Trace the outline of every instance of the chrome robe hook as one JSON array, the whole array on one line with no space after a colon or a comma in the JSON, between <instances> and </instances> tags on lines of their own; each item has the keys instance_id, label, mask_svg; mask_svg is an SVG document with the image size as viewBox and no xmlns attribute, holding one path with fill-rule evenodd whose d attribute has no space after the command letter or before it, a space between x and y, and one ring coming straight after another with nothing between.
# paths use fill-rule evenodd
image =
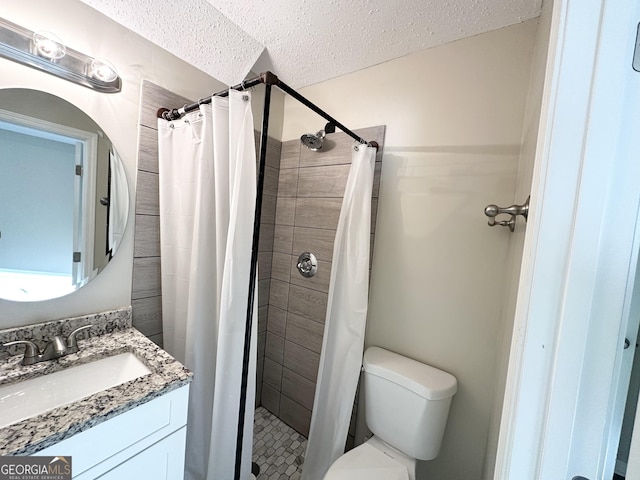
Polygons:
<instances>
[{"instance_id":1,"label":"chrome robe hook","mask_svg":"<svg viewBox=\"0 0 640 480\"><path fill-rule=\"evenodd\" d=\"M493 226L497 225L510 227L509 228L512 233L515 230L516 216L521 215L527 222L529 209L530 195L524 204L520 205L512 205L506 208L491 204L484 208L484 212L487 217L489 217L488 225ZM496 221L496 215L504 214L512 216L509 220Z\"/></svg>"}]
</instances>

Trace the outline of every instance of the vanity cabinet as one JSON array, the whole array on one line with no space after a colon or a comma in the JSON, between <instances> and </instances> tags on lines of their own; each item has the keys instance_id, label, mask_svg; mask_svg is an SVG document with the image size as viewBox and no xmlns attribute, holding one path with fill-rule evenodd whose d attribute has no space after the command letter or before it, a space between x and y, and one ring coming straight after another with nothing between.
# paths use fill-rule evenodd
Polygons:
<instances>
[{"instance_id":1,"label":"vanity cabinet","mask_svg":"<svg viewBox=\"0 0 640 480\"><path fill-rule=\"evenodd\" d=\"M38 452L33 455L56 456L71 456L73 477L78 480L101 479L105 480L126 479L147 480L174 480L183 478L184 472L185 444L189 386L186 385L117 416Z\"/></svg>"}]
</instances>

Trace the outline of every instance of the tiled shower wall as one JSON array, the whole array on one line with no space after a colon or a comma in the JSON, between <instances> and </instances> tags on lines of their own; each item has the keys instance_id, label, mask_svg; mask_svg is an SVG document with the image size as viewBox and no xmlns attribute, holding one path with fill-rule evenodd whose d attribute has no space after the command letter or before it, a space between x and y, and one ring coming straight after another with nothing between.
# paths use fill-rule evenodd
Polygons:
<instances>
[{"instance_id":1,"label":"tiled shower wall","mask_svg":"<svg viewBox=\"0 0 640 480\"><path fill-rule=\"evenodd\" d=\"M156 111L161 107L170 107L187 104L190 100L173 93L148 81L143 81L139 127L139 143L136 194L135 219L134 260L132 294L133 322L134 326L156 343L162 346L162 319L160 261L158 174L157 127ZM275 212L281 143L269 137L267 144L267 150L261 231L259 248L258 297L258 366L256 403L259 404L262 380L262 373L272 257ZM256 144L259 145L259 137L256 132Z\"/></svg>"},{"instance_id":2,"label":"tiled shower wall","mask_svg":"<svg viewBox=\"0 0 640 480\"><path fill-rule=\"evenodd\" d=\"M343 133L327 134L322 150L315 152L302 147L299 140L283 142L277 196L271 277L262 392L262 405L304 435L308 436L323 334L335 233L351 161L352 139ZM318 271L314 277L306 278L300 275L296 268L298 255L306 251L314 253L318 260ZM372 200L372 246L374 237L381 166L381 148L376 159L376 170ZM363 138L377 141L382 148L384 137L384 125L355 131Z\"/></svg>"}]
</instances>

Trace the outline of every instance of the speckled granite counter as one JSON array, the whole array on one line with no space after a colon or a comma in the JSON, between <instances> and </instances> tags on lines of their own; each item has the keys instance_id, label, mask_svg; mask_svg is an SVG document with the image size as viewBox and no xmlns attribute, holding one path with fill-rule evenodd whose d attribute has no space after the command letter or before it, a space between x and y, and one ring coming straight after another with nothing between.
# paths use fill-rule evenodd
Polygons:
<instances>
[{"instance_id":1,"label":"speckled granite counter","mask_svg":"<svg viewBox=\"0 0 640 480\"><path fill-rule=\"evenodd\" d=\"M79 325L94 324L88 339L78 341L79 352L58 359L29 366L19 365L23 354L0 358L0 386L28 379L124 352L132 352L150 369L152 373L97 393L78 401L0 429L0 455L26 455L35 453L77 433L86 430L115 416L189 383L193 375L185 367L131 326L130 311L125 309L95 316L79 317L68 322L54 322L25 328L42 332L42 338L50 338L50 332L67 334ZM31 339L39 335L30 336L19 329L0 331L0 343L16 338Z\"/></svg>"}]
</instances>

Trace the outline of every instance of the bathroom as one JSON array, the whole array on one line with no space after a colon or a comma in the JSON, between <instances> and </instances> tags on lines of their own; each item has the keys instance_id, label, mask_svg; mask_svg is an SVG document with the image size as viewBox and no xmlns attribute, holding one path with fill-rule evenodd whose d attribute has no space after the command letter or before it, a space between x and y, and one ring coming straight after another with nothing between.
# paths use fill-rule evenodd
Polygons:
<instances>
[{"instance_id":1,"label":"bathroom","mask_svg":"<svg viewBox=\"0 0 640 480\"><path fill-rule=\"evenodd\" d=\"M519 217L513 234L505 227L489 228L482 209L488 204L507 205L524 202L531 191L552 4L544 1L540 16L489 32L451 42L300 89L301 93L354 130L385 125L384 143L371 276L370 300L365 345L379 345L454 374L458 381L442 449L437 459L419 466L424 478L492 478L497 446L526 223ZM139 117L142 82L149 81L186 99L196 99L226 86L76 0L45 1L31 0L1 9L0 16L28 28L46 28L60 34L73 48L111 59L123 79L123 91L115 95L99 95L64 81L1 59L0 87L40 89L63 98L89 113L109 136L123 158L130 192L139 184ZM158 274L144 253L136 252L136 229L127 228L119 252L99 276L71 296L29 304L0 300L2 328L134 306L134 325L152 340L161 344L161 325L153 314L136 317L136 306L152 304L153 293L145 293L135 279ZM269 136L285 143L324 126L323 120L286 96L274 95ZM262 115L258 89L254 95L254 118L259 122ZM130 208L130 227L137 207L133 201ZM363 429L357 429L355 443L362 441ZM72 23L64 12L74 11ZM137 190L137 203L145 193Z\"/></svg>"}]
</instances>

